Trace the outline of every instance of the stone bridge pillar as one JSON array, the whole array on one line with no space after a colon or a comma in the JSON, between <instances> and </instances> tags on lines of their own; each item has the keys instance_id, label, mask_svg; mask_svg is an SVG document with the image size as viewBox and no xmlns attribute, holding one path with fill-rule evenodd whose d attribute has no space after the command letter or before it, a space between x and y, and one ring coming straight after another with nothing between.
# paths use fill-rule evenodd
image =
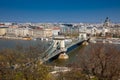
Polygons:
<instances>
[{"instance_id":1,"label":"stone bridge pillar","mask_svg":"<svg viewBox=\"0 0 120 80\"><path fill-rule=\"evenodd\" d=\"M52 46L63 51L66 51L65 44L65 38L62 36L58 36L53 38L54 46Z\"/></svg>"},{"instance_id":2,"label":"stone bridge pillar","mask_svg":"<svg viewBox=\"0 0 120 80\"><path fill-rule=\"evenodd\" d=\"M54 37L54 41L53 39L54 43L54 46L53 47L57 48L57 49L62 51L62 54L61 52L58 58L61 59L68 59L70 57L64 52L66 52L65 43L65 38L62 36L61 36Z\"/></svg>"},{"instance_id":3,"label":"stone bridge pillar","mask_svg":"<svg viewBox=\"0 0 120 80\"><path fill-rule=\"evenodd\" d=\"M80 32L79 35L79 39L82 40L87 40L87 34L84 32Z\"/></svg>"}]
</instances>

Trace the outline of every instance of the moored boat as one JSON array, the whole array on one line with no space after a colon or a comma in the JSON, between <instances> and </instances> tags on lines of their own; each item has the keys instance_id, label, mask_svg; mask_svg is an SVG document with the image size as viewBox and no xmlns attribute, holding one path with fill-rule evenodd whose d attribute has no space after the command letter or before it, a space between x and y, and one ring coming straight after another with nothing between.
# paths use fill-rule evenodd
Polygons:
<instances>
[{"instance_id":1,"label":"moored boat","mask_svg":"<svg viewBox=\"0 0 120 80\"><path fill-rule=\"evenodd\" d=\"M21 39L26 40L32 40L32 38L30 37L24 37Z\"/></svg>"}]
</instances>

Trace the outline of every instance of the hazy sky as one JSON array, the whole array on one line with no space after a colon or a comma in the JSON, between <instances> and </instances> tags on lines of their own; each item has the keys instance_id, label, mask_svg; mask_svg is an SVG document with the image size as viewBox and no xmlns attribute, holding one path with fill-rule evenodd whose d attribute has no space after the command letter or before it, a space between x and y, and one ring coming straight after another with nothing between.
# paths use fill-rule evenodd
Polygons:
<instances>
[{"instance_id":1,"label":"hazy sky","mask_svg":"<svg viewBox=\"0 0 120 80\"><path fill-rule=\"evenodd\" d=\"M103 22L106 17L108 16L112 21L113 22L120 22L120 0L0 0L0 22L35 22L99 22L99 23Z\"/></svg>"}]
</instances>

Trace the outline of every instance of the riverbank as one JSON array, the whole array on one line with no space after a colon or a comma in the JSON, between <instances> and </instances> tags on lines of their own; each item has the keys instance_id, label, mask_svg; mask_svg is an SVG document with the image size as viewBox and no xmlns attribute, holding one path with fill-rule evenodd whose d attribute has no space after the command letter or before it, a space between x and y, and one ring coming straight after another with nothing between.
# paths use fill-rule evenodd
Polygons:
<instances>
[{"instance_id":1,"label":"riverbank","mask_svg":"<svg viewBox=\"0 0 120 80\"><path fill-rule=\"evenodd\" d=\"M33 40L33 38L29 37L14 37L4 36L0 36L0 39L4 39L17 40Z\"/></svg>"},{"instance_id":2,"label":"riverbank","mask_svg":"<svg viewBox=\"0 0 120 80\"><path fill-rule=\"evenodd\" d=\"M100 43L113 44L120 44L120 38L97 38L93 37L95 38L91 38L90 42L93 43Z\"/></svg>"}]
</instances>

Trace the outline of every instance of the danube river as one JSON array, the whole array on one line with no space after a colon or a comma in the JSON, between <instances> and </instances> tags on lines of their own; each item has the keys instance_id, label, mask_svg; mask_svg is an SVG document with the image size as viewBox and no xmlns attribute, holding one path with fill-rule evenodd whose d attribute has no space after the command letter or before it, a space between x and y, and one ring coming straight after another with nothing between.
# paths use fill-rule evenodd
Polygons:
<instances>
[{"instance_id":1,"label":"danube river","mask_svg":"<svg viewBox=\"0 0 120 80\"><path fill-rule=\"evenodd\" d=\"M18 46L26 47L33 46L38 46L38 45L42 46L48 43L46 41L36 40L14 40L4 39L0 39L0 50L7 48L12 48L12 49L17 47ZM46 45L46 47L47 47L47 46Z\"/></svg>"},{"instance_id":2,"label":"danube river","mask_svg":"<svg viewBox=\"0 0 120 80\"><path fill-rule=\"evenodd\" d=\"M0 50L2 50L6 48L12 48L13 49L17 47L15 46L20 46L27 47L32 46L36 46L40 45L38 46L44 46L47 50L47 47L51 46L47 44L49 43L47 41L35 40L27 40L29 41L25 40L12 40L4 39L0 39ZM79 54L83 52L82 51L84 48L86 51L90 51L90 47L93 47L91 45L93 44L90 44L86 46L81 46L75 49L68 54L69 55L69 59L65 60L59 60L59 59L52 61L54 62L47 63L51 65L61 66L65 66L72 63L76 63L76 61L79 65ZM111 44L110 46L114 46L112 45L116 46L117 49L120 50L120 45ZM96 43L95 45L97 45Z\"/></svg>"}]
</instances>

